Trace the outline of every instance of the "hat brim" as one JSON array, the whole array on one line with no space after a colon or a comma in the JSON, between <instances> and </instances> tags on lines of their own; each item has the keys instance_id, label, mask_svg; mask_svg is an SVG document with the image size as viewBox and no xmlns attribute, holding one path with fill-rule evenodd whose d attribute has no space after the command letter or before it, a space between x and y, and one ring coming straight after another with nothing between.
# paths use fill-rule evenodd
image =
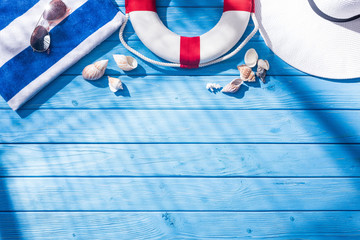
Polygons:
<instances>
[{"instance_id":1,"label":"hat brim","mask_svg":"<svg viewBox=\"0 0 360 240\"><path fill-rule=\"evenodd\" d=\"M341 23L330 22L317 15L310 6L307 0L255 0L255 14L260 26L260 32L267 45L273 52L290 65L306 73L320 77L336 79L350 79L360 77L360 18L349 22Z\"/></svg>"}]
</instances>

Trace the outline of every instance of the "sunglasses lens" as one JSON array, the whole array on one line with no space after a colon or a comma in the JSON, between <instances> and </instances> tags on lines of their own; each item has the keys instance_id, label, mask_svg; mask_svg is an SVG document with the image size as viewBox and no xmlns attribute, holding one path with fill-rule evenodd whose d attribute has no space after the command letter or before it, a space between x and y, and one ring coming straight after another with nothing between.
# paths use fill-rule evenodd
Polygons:
<instances>
[{"instance_id":1,"label":"sunglasses lens","mask_svg":"<svg viewBox=\"0 0 360 240\"><path fill-rule=\"evenodd\" d=\"M52 1L51 1L47 9L44 11L43 16L44 19L50 21L56 20L61 18L66 15L67 7L61 0L54 0Z\"/></svg>"},{"instance_id":2,"label":"sunglasses lens","mask_svg":"<svg viewBox=\"0 0 360 240\"><path fill-rule=\"evenodd\" d=\"M50 45L50 37L49 33L46 28L45 28L42 26L37 26L32 34L30 41L31 47L35 50L41 52L47 51L49 49Z\"/></svg>"}]
</instances>

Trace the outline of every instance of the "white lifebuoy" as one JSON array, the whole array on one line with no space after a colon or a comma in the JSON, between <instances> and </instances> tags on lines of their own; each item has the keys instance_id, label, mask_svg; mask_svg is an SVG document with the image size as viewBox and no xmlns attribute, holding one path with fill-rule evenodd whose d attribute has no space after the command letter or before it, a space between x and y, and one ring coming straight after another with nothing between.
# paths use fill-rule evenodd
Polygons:
<instances>
[{"instance_id":1,"label":"white lifebuoy","mask_svg":"<svg viewBox=\"0 0 360 240\"><path fill-rule=\"evenodd\" d=\"M215 27L203 35L195 37L183 37L169 30L161 21L156 11L155 0L125 0L126 13L130 18L133 27L139 38L144 44L148 48L155 54L164 59L170 62L180 64L180 67L187 68L196 68L203 64L213 61L227 53L240 40L246 29L251 15L254 11L254 5L253 0L224 0L224 4L223 13L220 20Z\"/></svg>"}]
</instances>

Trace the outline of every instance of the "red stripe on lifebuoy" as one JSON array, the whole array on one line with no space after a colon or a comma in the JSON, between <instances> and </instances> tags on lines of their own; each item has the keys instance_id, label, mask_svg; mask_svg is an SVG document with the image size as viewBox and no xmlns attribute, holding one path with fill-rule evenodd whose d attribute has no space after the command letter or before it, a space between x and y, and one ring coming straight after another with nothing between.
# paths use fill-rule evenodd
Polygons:
<instances>
[{"instance_id":1,"label":"red stripe on lifebuoy","mask_svg":"<svg viewBox=\"0 0 360 240\"><path fill-rule=\"evenodd\" d=\"M125 4L126 12L127 13L134 11L151 11L156 12L156 1L154 0L125 0Z\"/></svg>"},{"instance_id":2,"label":"red stripe on lifebuoy","mask_svg":"<svg viewBox=\"0 0 360 240\"><path fill-rule=\"evenodd\" d=\"M200 57L200 38L199 36L195 37L182 37L181 35L180 40L180 62L181 68L197 68L199 67Z\"/></svg>"},{"instance_id":3,"label":"red stripe on lifebuoy","mask_svg":"<svg viewBox=\"0 0 360 240\"><path fill-rule=\"evenodd\" d=\"M224 5L223 12L230 11L241 11L254 12L254 7L255 5L253 0L224 0Z\"/></svg>"}]
</instances>

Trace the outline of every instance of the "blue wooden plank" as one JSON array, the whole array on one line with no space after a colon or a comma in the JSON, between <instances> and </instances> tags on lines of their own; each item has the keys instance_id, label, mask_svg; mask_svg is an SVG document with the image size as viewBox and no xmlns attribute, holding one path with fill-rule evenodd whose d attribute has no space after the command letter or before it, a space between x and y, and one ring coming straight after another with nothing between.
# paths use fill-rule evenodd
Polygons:
<instances>
[{"instance_id":1,"label":"blue wooden plank","mask_svg":"<svg viewBox=\"0 0 360 240\"><path fill-rule=\"evenodd\" d=\"M360 126L358 122L360 111L356 110L336 110L312 111L296 110L290 111L282 110L156 110L39 110L34 112L30 110L25 110L18 112L26 121L10 110L1 110L0 119L0 142L5 143L39 143L43 142L60 143L102 143L216 143L360 143Z\"/></svg>"},{"instance_id":2,"label":"blue wooden plank","mask_svg":"<svg viewBox=\"0 0 360 240\"><path fill-rule=\"evenodd\" d=\"M309 77L284 63L267 48L258 34L243 51L230 61L200 70L180 70L156 67L139 61L141 67L125 75L116 67L111 55L115 53L130 55L119 42L116 32L103 44L72 68L26 106L27 110L19 112L21 119L2 102L0 114L0 141L19 144L0 144L0 211L0 222L0 239L7 239L149 239L226 239L263 238L286 239L304 238L319 239L360 239L359 224L359 180L360 156L358 144L327 144L332 143L359 143L359 87L354 80L346 84ZM210 29L220 18L222 1L157 0L160 17L170 29L182 35L198 35ZM245 50L255 47L261 58L269 59L271 66L268 85L253 84L234 97L207 92L204 87L208 81L226 83L239 74L235 67L242 63ZM102 57L111 60L106 74L121 76L127 87L127 92L118 96L109 94L105 78L93 83L83 81L79 75L84 66ZM130 45L157 59L139 42L130 25L125 33ZM348 109L344 111L308 111L308 109ZM74 143L136 143L132 144L70 144ZM117 0L118 4L123 7L125 1ZM294 112L280 109L302 109ZM222 144L192 144L196 142ZM301 144L297 143L328 143L324 144ZM20 144L33 142L46 144ZM162 144L179 142L188 144ZM267 144L273 142L291 144ZM40 107L50 110L35 110ZM242 142L253 144L236 144Z\"/></svg>"},{"instance_id":3,"label":"blue wooden plank","mask_svg":"<svg viewBox=\"0 0 360 240\"><path fill-rule=\"evenodd\" d=\"M220 212L210 213L164 212L117 213L101 212L95 213L83 212L79 213L59 212L39 213L0 213L0 224L5 226L0 232L3 239L27 239L32 240L47 239L51 236L52 240L75 239L191 239L245 239L249 238L264 239L322 239L326 240L339 239L358 239L360 235L359 229L360 225L360 212L295 212L229 213ZM10 222L9 217L15 217L16 222Z\"/></svg>"},{"instance_id":4,"label":"blue wooden plank","mask_svg":"<svg viewBox=\"0 0 360 240\"><path fill-rule=\"evenodd\" d=\"M250 145L236 144L122 144L22 144L12 144L10 145L0 145L0 176L74 176L90 177L109 176L148 177L155 176L210 177L214 176L221 177L302 177L306 176L319 177L360 177L360 145L338 145L320 144L312 145L292 144L288 145L278 144L254 144Z\"/></svg>"},{"instance_id":5,"label":"blue wooden plank","mask_svg":"<svg viewBox=\"0 0 360 240\"><path fill-rule=\"evenodd\" d=\"M360 193L359 189L360 183L360 178L144 178L110 177L94 178L90 177L76 178L41 178L37 177L29 178L1 178L0 205L0 211L88 211L92 210L103 211L132 211L136 210L157 211L181 210L190 211L250 211L319 210L324 211L337 210L360 210ZM11 205L7 204L10 199Z\"/></svg>"},{"instance_id":6,"label":"blue wooden plank","mask_svg":"<svg viewBox=\"0 0 360 240\"><path fill-rule=\"evenodd\" d=\"M344 83L340 81L327 81L308 76L289 77L269 76L266 84L261 83L253 84L244 84L238 93L231 95L226 95L221 93L213 94L205 88L207 83L211 82L218 83L224 86L237 76L149 76L135 77L121 75L120 78L126 87L125 91L114 94L109 90L107 76L95 82L86 81L80 76L63 76L59 78L25 105L23 109L102 109L211 109L215 110L226 109L230 110L243 109L360 109L360 85L356 83ZM5 101L0 100L0 108L10 109Z\"/></svg>"}]
</instances>

